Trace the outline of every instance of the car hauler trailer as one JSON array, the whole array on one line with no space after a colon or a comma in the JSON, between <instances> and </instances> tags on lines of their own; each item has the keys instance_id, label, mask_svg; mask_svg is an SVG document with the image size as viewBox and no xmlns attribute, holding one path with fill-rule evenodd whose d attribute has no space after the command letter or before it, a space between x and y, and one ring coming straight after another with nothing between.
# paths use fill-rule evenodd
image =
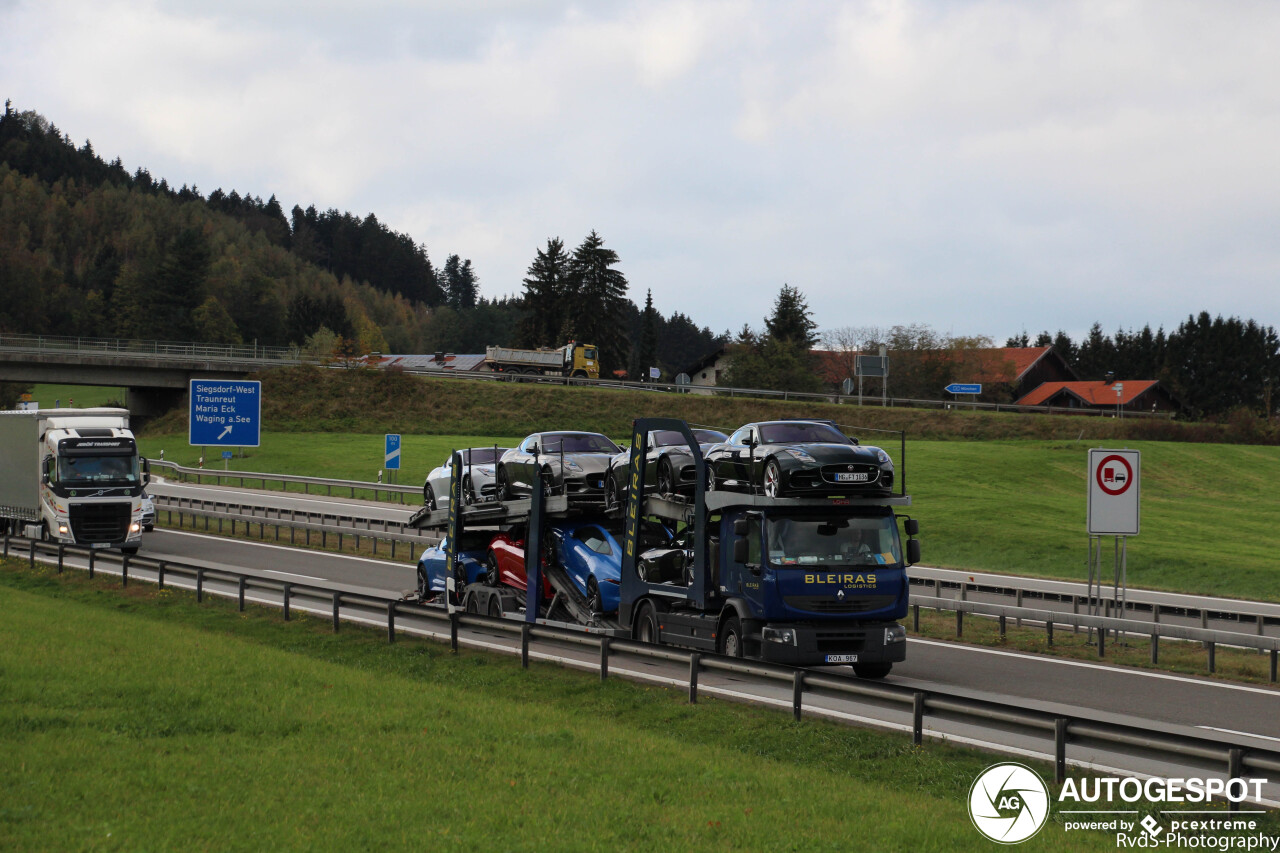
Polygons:
<instances>
[{"instance_id":1,"label":"car hauler trailer","mask_svg":"<svg viewBox=\"0 0 1280 853\"><path fill-rule=\"evenodd\" d=\"M9 530L53 541L99 548L118 547L131 554L139 549L142 530L142 492L149 479L145 458L140 460L133 434L129 429L129 411L115 408L0 411L0 514Z\"/></svg>"},{"instance_id":2,"label":"car hauler trailer","mask_svg":"<svg viewBox=\"0 0 1280 853\"><path fill-rule=\"evenodd\" d=\"M456 474L449 510L415 515L414 525L442 529L449 541L446 605L482 613L509 613L520 606L518 593L457 577L455 547L465 530L526 524L524 619L584 628L643 641L799 666L850 664L860 677L881 678L906 656L905 630L898 621L906 615L909 594L905 568L919 559L918 523L897 510L912 504L906 493L887 497L775 498L755 494L707 490L707 471L696 440L684 421L640 418L633 427L620 571L620 604L615 616L597 613L544 544L548 519L607 516L598 506L575 506L568 496L537 493L523 501L461 507ZM699 473L692 500L646 494L643 472L647 435L654 430L679 430L689 443ZM660 522L677 535L666 547L644 549L641 534L645 522ZM541 595L543 571L555 592L550 602ZM904 554L898 525L901 518L908 537Z\"/></svg>"}]
</instances>

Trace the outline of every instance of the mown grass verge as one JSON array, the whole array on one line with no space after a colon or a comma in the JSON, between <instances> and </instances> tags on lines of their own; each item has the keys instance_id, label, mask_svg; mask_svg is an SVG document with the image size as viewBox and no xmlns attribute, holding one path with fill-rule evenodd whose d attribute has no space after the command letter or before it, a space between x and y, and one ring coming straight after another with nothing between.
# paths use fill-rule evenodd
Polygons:
<instances>
[{"instance_id":1,"label":"mown grass verge","mask_svg":"<svg viewBox=\"0 0 1280 853\"><path fill-rule=\"evenodd\" d=\"M379 632L346 626L335 636L322 621L299 617L286 625L275 611L235 612L233 605L139 585L123 591L75 572L57 576L4 562L0 569L0 761L0 849L717 849L961 850L985 848L963 806L971 782L993 757L938 745L915 748L903 737L812 721L797 723L773 711L709 700L690 707L678 693L536 664L525 673L514 658L462 652L407 637L389 646ZM1065 833L1051 824L1026 849L1111 849L1115 842L1101 834Z\"/></svg>"}]
</instances>

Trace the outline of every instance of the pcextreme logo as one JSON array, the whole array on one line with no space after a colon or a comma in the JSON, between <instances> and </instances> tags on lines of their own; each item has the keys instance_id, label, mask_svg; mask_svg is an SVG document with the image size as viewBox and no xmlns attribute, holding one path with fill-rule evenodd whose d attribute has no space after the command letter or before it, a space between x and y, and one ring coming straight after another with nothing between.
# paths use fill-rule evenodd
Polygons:
<instances>
[{"instance_id":1,"label":"pcextreme logo","mask_svg":"<svg viewBox=\"0 0 1280 853\"><path fill-rule=\"evenodd\" d=\"M969 813L975 826L981 834L993 841L1004 844L1020 843L1034 836L1048 820L1050 800L1047 786L1036 772L1021 764L1006 762L993 765L980 774L974 782L969 795Z\"/></svg>"}]
</instances>

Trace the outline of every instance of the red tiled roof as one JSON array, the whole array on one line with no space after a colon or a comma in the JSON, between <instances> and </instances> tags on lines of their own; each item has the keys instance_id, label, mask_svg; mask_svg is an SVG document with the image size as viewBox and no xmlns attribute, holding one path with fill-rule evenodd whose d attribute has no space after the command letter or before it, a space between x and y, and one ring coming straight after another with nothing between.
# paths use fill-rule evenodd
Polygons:
<instances>
[{"instance_id":1,"label":"red tiled roof","mask_svg":"<svg viewBox=\"0 0 1280 853\"><path fill-rule=\"evenodd\" d=\"M981 372L980 376L975 375L974 381L981 379L988 382L1004 382L1015 384L1050 350L1050 346L1035 347L1010 347L963 350L957 352L961 358L970 359L967 364ZM811 355L818 361L817 368L819 373L826 382L837 383L853 373L852 366L857 353L825 350L812 350Z\"/></svg>"},{"instance_id":2,"label":"red tiled roof","mask_svg":"<svg viewBox=\"0 0 1280 853\"><path fill-rule=\"evenodd\" d=\"M1126 405L1157 384L1157 380L1119 380L1117 384L1123 385L1122 393L1118 399L1113 384L1100 380L1096 381L1052 382L1044 383L1016 402L1020 405L1041 405L1064 389L1088 405L1096 406L1115 405Z\"/></svg>"}]
</instances>

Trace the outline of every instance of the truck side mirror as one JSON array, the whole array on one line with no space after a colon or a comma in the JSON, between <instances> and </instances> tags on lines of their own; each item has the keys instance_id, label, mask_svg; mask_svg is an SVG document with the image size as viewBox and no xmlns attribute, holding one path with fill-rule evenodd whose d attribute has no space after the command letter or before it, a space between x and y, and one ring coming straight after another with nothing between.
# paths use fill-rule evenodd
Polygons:
<instances>
[{"instance_id":1,"label":"truck side mirror","mask_svg":"<svg viewBox=\"0 0 1280 853\"><path fill-rule=\"evenodd\" d=\"M749 541L744 537L740 537L734 539L733 548L733 556L735 563L744 564L748 562L750 554ZM745 521L741 519L735 522L735 528L738 523Z\"/></svg>"},{"instance_id":2,"label":"truck side mirror","mask_svg":"<svg viewBox=\"0 0 1280 853\"><path fill-rule=\"evenodd\" d=\"M920 540L914 539L909 539L907 543L907 561L909 565L913 565L919 563L921 559L921 551Z\"/></svg>"},{"instance_id":3,"label":"truck side mirror","mask_svg":"<svg viewBox=\"0 0 1280 853\"><path fill-rule=\"evenodd\" d=\"M919 534L919 524L918 520L911 518L907 518L904 523L905 532L909 537L913 537Z\"/></svg>"},{"instance_id":4,"label":"truck side mirror","mask_svg":"<svg viewBox=\"0 0 1280 853\"><path fill-rule=\"evenodd\" d=\"M733 525L733 531L736 536L746 536L748 533L748 521L744 518L739 518L734 520ZM735 559L737 553L735 544Z\"/></svg>"},{"instance_id":5,"label":"truck side mirror","mask_svg":"<svg viewBox=\"0 0 1280 853\"><path fill-rule=\"evenodd\" d=\"M150 470L149 459L143 456L142 463L142 481L144 486L150 483Z\"/></svg>"}]
</instances>

